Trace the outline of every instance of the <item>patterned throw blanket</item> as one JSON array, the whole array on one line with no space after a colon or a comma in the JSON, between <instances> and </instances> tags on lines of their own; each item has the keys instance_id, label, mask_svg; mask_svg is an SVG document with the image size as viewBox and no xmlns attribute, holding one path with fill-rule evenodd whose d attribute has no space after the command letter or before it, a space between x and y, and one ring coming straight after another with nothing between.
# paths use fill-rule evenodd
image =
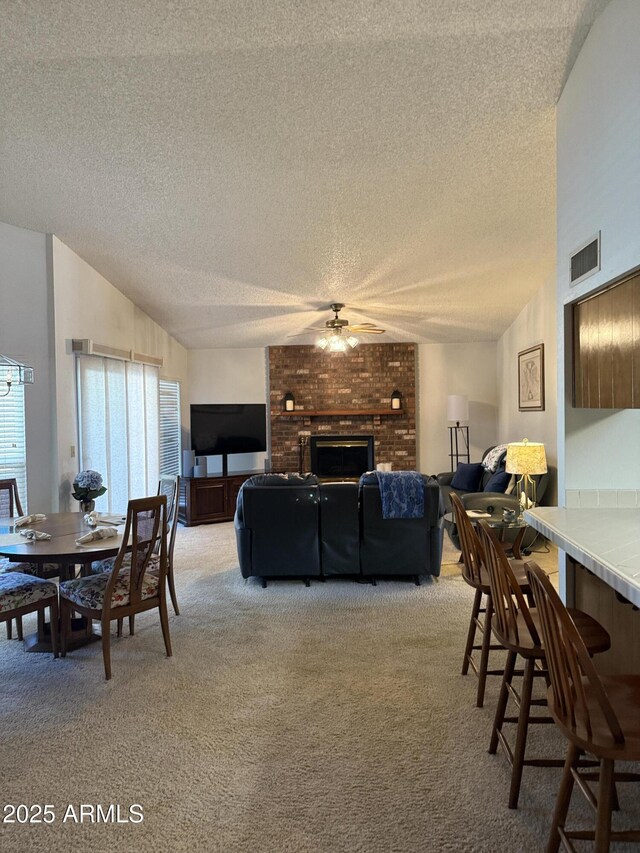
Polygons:
<instances>
[{"instance_id":1,"label":"patterned throw blanket","mask_svg":"<svg viewBox=\"0 0 640 853\"><path fill-rule=\"evenodd\" d=\"M383 472L375 471L379 486L381 495L383 518L387 519L400 518L406 519L424 517L424 490L422 476L419 472L413 471Z\"/></svg>"}]
</instances>

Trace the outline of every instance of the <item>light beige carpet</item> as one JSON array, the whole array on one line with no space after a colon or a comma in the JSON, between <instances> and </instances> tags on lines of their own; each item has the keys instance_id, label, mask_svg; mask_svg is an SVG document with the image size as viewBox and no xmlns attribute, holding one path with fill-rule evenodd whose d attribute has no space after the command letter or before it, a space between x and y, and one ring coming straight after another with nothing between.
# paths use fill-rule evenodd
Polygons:
<instances>
[{"instance_id":1,"label":"light beige carpet","mask_svg":"<svg viewBox=\"0 0 640 853\"><path fill-rule=\"evenodd\" d=\"M520 811L506 808L509 774L504 757L487 755L489 728L497 690L496 678L490 685L485 709L474 708L475 677L460 677L459 666L473 592L456 576L421 585L382 582L376 587L349 582L271 584L267 590L240 579L231 524L179 530L176 557L177 586L183 614L170 620L175 657L166 660L157 619L149 615L138 619L138 633L113 642L113 681L105 683L99 643L57 661L45 655L26 655L17 641L0 640L0 783L2 803L54 804L57 821L52 825L0 825L0 849L5 853L37 851L219 851L223 853L374 853L433 851L541 851L558 782L558 770L526 769ZM113 804L127 808L135 802L145 809L142 825L81 825L61 820L68 804ZM563 752L563 741L552 727L537 727L531 738L543 751ZM629 808L629 795L623 791L623 807Z\"/></svg>"}]
</instances>

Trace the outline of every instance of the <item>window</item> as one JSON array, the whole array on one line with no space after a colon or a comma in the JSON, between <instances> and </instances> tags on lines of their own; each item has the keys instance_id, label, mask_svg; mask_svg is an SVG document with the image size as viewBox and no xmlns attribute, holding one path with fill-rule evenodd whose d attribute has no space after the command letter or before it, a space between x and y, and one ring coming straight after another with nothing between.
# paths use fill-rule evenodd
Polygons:
<instances>
[{"instance_id":1,"label":"window","mask_svg":"<svg viewBox=\"0 0 640 853\"><path fill-rule=\"evenodd\" d=\"M0 479L15 478L17 482L18 491L23 510L27 511L26 445L25 426L24 386L16 383L12 386L8 395L0 398Z\"/></svg>"},{"instance_id":2,"label":"window","mask_svg":"<svg viewBox=\"0 0 640 853\"><path fill-rule=\"evenodd\" d=\"M177 381L160 379L159 384L159 413L160 435L160 475L180 475L181 430L180 409L180 387Z\"/></svg>"},{"instance_id":3,"label":"window","mask_svg":"<svg viewBox=\"0 0 640 853\"><path fill-rule=\"evenodd\" d=\"M142 364L92 356L78 356L77 361L77 377L80 454L81 469L90 468L101 472L107 490L106 494L96 500L96 507L102 511L124 512L129 499L156 494L159 476L159 415L158 368Z\"/></svg>"}]
</instances>

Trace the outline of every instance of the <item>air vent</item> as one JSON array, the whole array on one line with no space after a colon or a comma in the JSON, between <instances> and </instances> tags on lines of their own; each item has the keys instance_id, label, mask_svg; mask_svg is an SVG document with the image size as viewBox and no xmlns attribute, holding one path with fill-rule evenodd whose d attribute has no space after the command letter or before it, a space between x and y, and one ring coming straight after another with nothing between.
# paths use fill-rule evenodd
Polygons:
<instances>
[{"instance_id":1,"label":"air vent","mask_svg":"<svg viewBox=\"0 0 640 853\"><path fill-rule=\"evenodd\" d=\"M596 236L592 238L572 255L570 259L570 284L574 285L591 275L600 270L600 231Z\"/></svg>"}]
</instances>

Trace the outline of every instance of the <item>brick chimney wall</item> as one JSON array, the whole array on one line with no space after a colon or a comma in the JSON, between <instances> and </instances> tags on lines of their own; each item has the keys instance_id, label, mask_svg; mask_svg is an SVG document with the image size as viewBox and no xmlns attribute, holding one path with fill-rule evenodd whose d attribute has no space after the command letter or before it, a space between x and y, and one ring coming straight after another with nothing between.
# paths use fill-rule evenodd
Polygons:
<instances>
[{"instance_id":1,"label":"brick chimney wall","mask_svg":"<svg viewBox=\"0 0 640 853\"><path fill-rule=\"evenodd\" d=\"M308 436L320 434L352 435L359 434L373 435L375 442L375 463L390 462L395 470L416 470L416 346L412 343L366 343L347 353L327 353L314 346L281 346L269 348L269 375L271 442L271 463L273 471L298 471L300 467L299 441L302 435L306 440L304 469L309 470ZM288 391L294 395L296 411L303 415L305 410L354 409L353 416L315 416L306 419L283 416L284 405L283 398ZM396 388L402 395L402 411L401 415L357 416L358 410L377 408L391 411L390 396Z\"/></svg>"}]
</instances>

